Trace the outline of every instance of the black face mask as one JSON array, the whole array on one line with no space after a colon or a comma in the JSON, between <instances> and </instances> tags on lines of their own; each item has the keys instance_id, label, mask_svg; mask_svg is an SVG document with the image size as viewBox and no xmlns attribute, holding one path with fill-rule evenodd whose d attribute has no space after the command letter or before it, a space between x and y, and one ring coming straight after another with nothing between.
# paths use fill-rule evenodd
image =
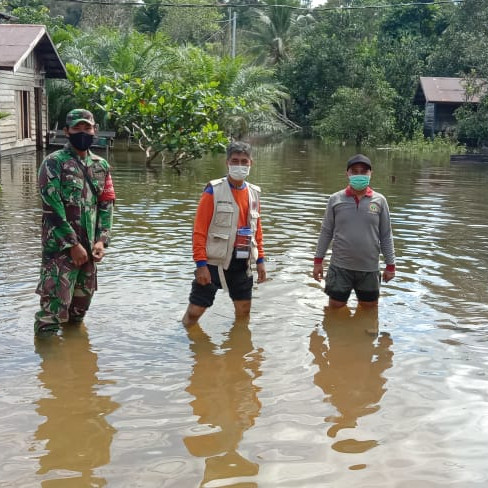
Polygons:
<instances>
[{"instance_id":1,"label":"black face mask","mask_svg":"<svg viewBox=\"0 0 488 488\"><path fill-rule=\"evenodd\" d=\"M69 140L72 146L77 149L81 151L85 151L90 148L93 143L94 135L81 132L76 133L69 133Z\"/></svg>"}]
</instances>

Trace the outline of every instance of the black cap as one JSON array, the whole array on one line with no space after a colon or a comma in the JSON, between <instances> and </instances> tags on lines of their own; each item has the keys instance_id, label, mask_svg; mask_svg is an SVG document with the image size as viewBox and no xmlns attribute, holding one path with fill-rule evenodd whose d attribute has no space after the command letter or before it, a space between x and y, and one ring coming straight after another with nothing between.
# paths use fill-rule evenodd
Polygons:
<instances>
[{"instance_id":1,"label":"black cap","mask_svg":"<svg viewBox=\"0 0 488 488\"><path fill-rule=\"evenodd\" d=\"M347 169L348 169L353 165L358 163L362 163L367 165L371 171L372 165L370 159L364 155L362 154L357 154L353 156L347 161Z\"/></svg>"}]
</instances>

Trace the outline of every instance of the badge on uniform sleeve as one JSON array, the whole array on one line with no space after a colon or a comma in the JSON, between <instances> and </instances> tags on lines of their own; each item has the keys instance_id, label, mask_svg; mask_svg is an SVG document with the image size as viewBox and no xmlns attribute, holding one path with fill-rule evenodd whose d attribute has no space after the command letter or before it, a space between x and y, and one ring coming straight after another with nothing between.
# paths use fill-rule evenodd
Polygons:
<instances>
[{"instance_id":1,"label":"badge on uniform sleeve","mask_svg":"<svg viewBox=\"0 0 488 488\"><path fill-rule=\"evenodd\" d=\"M99 197L98 201L112 201L116 199L116 197L112 180L111 175L112 174L108 173L105 178L105 182L103 190Z\"/></svg>"}]
</instances>

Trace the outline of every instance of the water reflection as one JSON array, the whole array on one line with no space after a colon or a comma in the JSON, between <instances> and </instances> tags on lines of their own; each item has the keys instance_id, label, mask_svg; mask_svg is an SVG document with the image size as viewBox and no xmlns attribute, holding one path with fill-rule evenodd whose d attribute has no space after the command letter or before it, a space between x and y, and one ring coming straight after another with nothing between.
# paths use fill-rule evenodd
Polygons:
<instances>
[{"instance_id":1,"label":"water reflection","mask_svg":"<svg viewBox=\"0 0 488 488\"><path fill-rule=\"evenodd\" d=\"M116 430L107 422L105 417L120 406L109 397L100 395L95 391L101 383L97 377L97 354L92 351L86 329L82 327L64 328L62 337L36 341L36 351L41 357L41 370L38 376L41 383L51 393L38 400L37 412L46 419L38 428L35 434L36 439L44 442L46 453L40 457L38 474L43 476L42 486L46 488L59 486L68 487L94 486L99 487L107 485L105 479L95 475L94 469L110 463L110 446Z\"/></svg>"},{"instance_id":2,"label":"water reflection","mask_svg":"<svg viewBox=\"0 0 488 488\"><path fill-rule=\"evenodd\" d=\"M356 429L359 418L377 412L380 407L379 403L386 390L384 386L386 381L382 373L392 366L392 341L388 333L382 332L378 337L378 308L366 309L358 307L353 315L348 307L333 310L326 308L323 325L326 337L316 330L310 335L310 350L314 356L314 362L320 368L314 379L314 383L322 389L328 400L337 410L337 415L328 417L324 420L333 424L328 430L328 435L334 439L342 429ZM348 438L334 443L332 447L339 452L355 453L367 451L377 445L377 440L359 440Z\"/></svg>"},{"instance_id":3,"label":"water reflection","mask_svg":"<svg viewBox=\"0 0 488 488\"><path fill-rule=\"evenodd\" d=\"M243 457L237 450L244 432L254 424L254 420L259 414L261 406L257 396L259 389L252 381L261 375L260 368L262 360L262 351L254 349L247 320L236 320L220 347L214 344L210 338L197 324L190 329L188 333L195 362L187 391L196 398L191 402L194 414L199 417L199 423L208 426L202 433L184 438L184 442L189 452L194 456L206 458L204 475L200 486L204 486L213 480L248 477L258 475L259 466ZM250 488L258 486L252 482L238 485Z\"/></svg>"}]
</instances>

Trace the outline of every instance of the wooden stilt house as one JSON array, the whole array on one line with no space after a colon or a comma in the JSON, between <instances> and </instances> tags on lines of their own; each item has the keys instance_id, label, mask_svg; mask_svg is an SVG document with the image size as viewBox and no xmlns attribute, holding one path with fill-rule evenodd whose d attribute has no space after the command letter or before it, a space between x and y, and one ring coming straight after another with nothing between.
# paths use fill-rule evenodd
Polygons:
<instances>
[{"instance_id":1,"label":"wooden stilt house","mask_svg":"<svg viewBox=\"0 0 488 488\"><path fill-rule=\"evenodd\" d=\"M438 134L448 134L454 130L456 125L456 120L454 114L455 110L464 104L479 104L480 98L478 94L468 96L465 84L465 80L461 78L437 77L421 77L414 98L414 102L425 108L424 121L424 135L431 138ZM472 82L479 84L482 93L484 84L479 79Z\"/></svg>"},{"instance_id":2,"label":"wooden stilt house","mask_svg":"<svg viewBox=\"0 0 488 488\"><path fill-rule=\"evenodd\" d=\"M45 27L41 25L11 24L0 24L0 113L7 116L0 118L0 156L5 155L45 148L48 141L48 107L45 89L45 78L66 78L66 70Z\"/></svg>"}]
</instances>

